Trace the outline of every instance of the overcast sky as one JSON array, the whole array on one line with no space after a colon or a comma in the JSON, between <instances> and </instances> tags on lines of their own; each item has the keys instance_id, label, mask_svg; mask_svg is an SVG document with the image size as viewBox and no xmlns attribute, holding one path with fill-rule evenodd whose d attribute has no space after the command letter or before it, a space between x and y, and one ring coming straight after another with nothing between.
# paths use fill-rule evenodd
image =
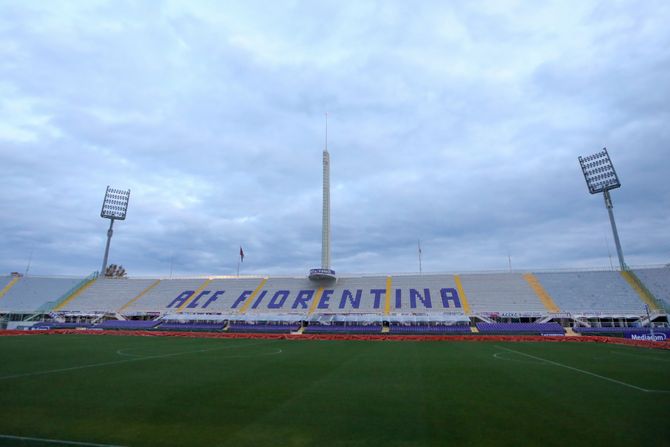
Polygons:
<instances>
[{"instance_id":1,"label":"overcast sky","mask_svg":"<svg viewBox=\"0 0 670 447\"><path fill-rule=\"evenodd\" d=\"M670 257L670 2L402 1L182 1L0 1L0 272L25 271L30 260L30 274L85 275L101 267L108 221L98 216L106 186L132 189L127 220L116 223L109 262L123 264L132 275L174 275L235 274L240 244L246 253L241 274L304 274L321 263L321 153L324 143L324 113L329 112L329 147L331 154L333 267L339 273L418 272L417 240L421 239L424 271L451 272L508 269L508 255L514 269L609 267L618 263L602 195L589 195L576 157L608 148L623 186L612 193L623 250L629 265L666 264Z\"/></svg>"}]
</instances>

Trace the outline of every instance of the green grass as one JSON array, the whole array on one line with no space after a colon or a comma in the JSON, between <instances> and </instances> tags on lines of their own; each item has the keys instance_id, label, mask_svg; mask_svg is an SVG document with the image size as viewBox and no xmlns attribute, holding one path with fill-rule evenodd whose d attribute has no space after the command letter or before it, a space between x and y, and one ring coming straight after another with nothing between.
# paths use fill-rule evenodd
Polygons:
<instances>
[{"instance_id":1,"label":"green grass","mask_svg":"<svg viewBox=\"0 0 670 447\"><path fill-rule=\"evenodd\" d=\"M0 338L0 434L132 446L305 446L526 445L653 446L668 445L670 438L670 392L647 392L636 388L670 391L670 352L614 345L563 343L282 341L278 340L236 340L150 337L38 335ZM21 442L0 438L0 445L55 445L36 442Z\"/></svg>"}]
</instances>

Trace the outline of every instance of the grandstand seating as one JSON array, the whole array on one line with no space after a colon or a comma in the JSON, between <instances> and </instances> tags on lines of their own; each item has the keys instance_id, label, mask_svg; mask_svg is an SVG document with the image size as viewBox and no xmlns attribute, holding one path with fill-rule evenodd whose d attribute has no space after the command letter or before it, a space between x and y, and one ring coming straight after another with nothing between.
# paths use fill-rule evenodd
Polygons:
<instances>
[{"instance_id":1,"label":"grandstand seating","mask_svg":"<svg viewBox=\"0 0 670 447\"><path fill-rule=\"evenodd\" d=\"M124 321L110 320L97 324L95 328L126 329L222 330L228 320L230 331L293 331L299 328L302 321L308 322L304 332L332 332L381 333L382 322L388 322L390 333L468 333L471 316L484 321L521 318L525 321L556 318L555 311L560 311L560 318L596 318L603 321L625 318L612 324L628 324L645 316L641 289L618 272L608 271L581 272L464 274L455 276L446 274L341 277L334 281L315 282L304 278L259 278L171 279L101 279L92 275L87 278L1 277L0 314L53 313L53 319L61 320L64 313L89 323L61 323L60 327L80 327L96 320L96 312L119 313L130 320ZM636 269L635 274L658 299L669 300L670 268ZM494 325L479 323L476 327L482 332L549 333L550 326ZM157 321L132 320L148 316ZM80 294L71 293L79 287Z\"/></svg>"},{"instance_id":2,"label":"grandstand seating","mask_svg":"<svg viewBox=\"0 0 670 447\"><path fill-rule=\"evenodd\" d=\"M626 315L642 315L644 311L644 303L619 272L607 271L593 271L591 272L575 272L537 273L536 276L552 298L562 311L574 314L595 315L599 314Z\"/></svg>"},{"instance_id":3,"label":"grandstand seating","mask_svg":"<svg viewBox=\"0 0 670 447\"><path fill-rule=\"evenodd\" d=\"M466 274L460 276L472 313L546 313L547 310L528 282L523 277L521 273L497 273L493 274Z\"/></svg>"},{"instance_id":4,"label":"grandstand seating","mask_svg":"<svg viewBox=\"0 0 670 447\"><path fill-rule=\"evenodd\" d=\"M313 309L315 314L355 313L356 314L383 313L385 304L386 277L382 276L377 276L373 277L345 277L339 278L335 284L329 284L324 286L324 291L319 301Z\"/></svg>"},{"instance_id":5,"label":"grandstand seating","mask_svg":"<svg viewBox=\"0 0 670 447\"><path fill-rule=\"evenodd\" d=\"M391 313L441 313L446 312L464 314L463 297L458 297L457 287L453 275L417 275L393 276L392 281Z\"/></svg>"},{"instance_id":6,"label":"grandstand seating","mask_svg":"<svg viewBox=\"0 0 670 447\"><path fill-rule=\"evenodd\" d=\"M82 282L83 278L56 278L24 276L19 279L7 292L0 300L0 312L27 313L31 313L39 311L49 312L59 299L67 292L78 284Z\"/></svg>"},{"instance_id":7,"label":"grandstand seating","mask_svg":"<svg viewBox=\"0 0 670 447\"><path fill-rule=\"evenodd\" d=\"M283 333L287 333L294 332L300 329L300 324L275 324L261 323L255 324L239 322L232 322L228 328L228 332L260 332Z\"/></svg>"},{"instance_id":8,"label":"grandstand seating","mask_svg":"<svg viewBox=\"0 0 670 447\"><path fill-rule=\"evenodd\" d=\"M392 334L430 334L434 335L447 334L470 334L471 330L469 326L465 325L437 325L415 324L410 325L398 324L391 324L388 331Z\"/></svg>"},{"instance_id":9,"label":"grandstand seating","mask_svg":"<svg viewBox=\"0 0 670 447\"><path fill-rule=\"evenodd\" d=\"M200 279L172 279L162 280L154 287L139 299L124 309L124 314L130 314L146 312L167 312L165 311L177 312L180 306L188 302L188 298L181 300L177 300L184 291L196 292L201 286L206 285L206 279Z\"/></svg>"},{"instance_id":10,"label":"grandstand seating","mask_svg":"<svg viewBox=\"0 0 670 447\"><path fill-rule=\"evenodd\" d=\"M666 309L670 309L670 267L666 267L664 268L640 269L633 270L635 274L645 286L654 296L655 298L663 303Z\"/></svg>"},{"instance_id":11,"label":"grandstand seating","mask_svg":"<svg viewBox=\"0 0 670 447\"><path fill-rule=\"evenodd\" d=\"M222 322L221 323L191 322L166 322L160 324L157 328L158 330L177 331L219 331L223 330L226 324Z\"/></svg>"},{"instance_id":12,"label":"grandstand seating","mask_svg":"<svg viewBox=\"0 0 670 447\"><path fill-rule=\"evenodd\" d=\"M565 332L563 328L560 324L553 322L549 323L477 323L476 326L478 330L481 334L548 334L563 335Z\"/></svg>"},{"instance_id":13,"label":"grandstand seating","mask_svg":"<svg viewBox=\"0 0 670 447\"><path fill-rule=\"evenodd\" d=\"M104 278L99 278L90 286L74 299L63 306L59 311L102 312L113 312L118 310L125 304L134 298L156 281L152 279Z\"/></svg>"},{"instance_id":14,"label":"grandstand seating","mask_svg":"<svg viewBox=\"0 0 670 447\"><path fill-rule=\"evenodd\" d=\"M94 325L89 323L71 322L57 322L53 321L49 322L44 321L40 321L33 324L31 329L69 329L86 328L90 328Z\"/></svg>"},{"instance_id":15,"label":"grandstand seating","mask_svg":"<svg viewBox=\"0 0 670 447\"><path fill-rule=\"evenodd\" d=\"M381 333L382 328L381 324L358 325L332 324L327 325L325 324L311 324L304 328L303 333L345 333L368 334L376 334Z\"/></svg>"},{"instance_id":16,"label":"grandstand seating","mask_svg":"<svg viewBox=\"0 0 670 447\"><path fill-rule=\"evenodd\" d=\"M590 334L624 335L629 334L650 334L650 327L576 327L572 329L578 333L589 335ZM654 333L663 333L670 337L670 329L666 328L655 328Z\"/></svg>"},{"instance_id":17,"label":"grandstand seating","mask_svg":"<svg viewBox=\"0 0 670 447\"><path fill-rule=\"evenodd\" d=\"M255 296L252 304L247 307L247 312L295 314L307 315L309 308L316 296L317 288L315 283L305 278L269 278L263 285L257 296Z\"/></svg>"},{"instance_id":18,"label":"grandstand seating","mask_svg":"<svg viewBox=\"0 0 670 447\"><path fill-rule=\"evenodd\" d=\"M157 326L159 323L158 321L140 320L106 320L97 325L98 328L105 329L130 330L128 329L139 330L144 330L151 329Z\"/></svg>"},{"instance_id":19,"label":"grandstand seating","mask_svg":"<svg viewBox=\"0 0 670 447\"><path fill-rule=\"evenodd\" d=\"M237 313L242 312L244 305L249 301L255 301L256 296L252 296L253 292L265 281L261 278L230 278L226 279L216 279L210 282L205 289L211 292L202 298L200 303L190 302L190 308L185 309L191 313L208 312ZM248 308L254 303L249 302L247 308ZM220 290L224 292L217 295ZM249 297L241 301L245 296Z\"/></svg>"},{"instance_id":20,"label":"grandstand seating","mask_svg":"<svg viewBox=\"0 0 670 447\"><path fill-rule=\"evenodd\" d=\"M7 275L9 276L0 276L0 291L4 289L4 287L8 285L12 280L16 278L15 276L11 276Z\"/></svg>"}]
</instances>

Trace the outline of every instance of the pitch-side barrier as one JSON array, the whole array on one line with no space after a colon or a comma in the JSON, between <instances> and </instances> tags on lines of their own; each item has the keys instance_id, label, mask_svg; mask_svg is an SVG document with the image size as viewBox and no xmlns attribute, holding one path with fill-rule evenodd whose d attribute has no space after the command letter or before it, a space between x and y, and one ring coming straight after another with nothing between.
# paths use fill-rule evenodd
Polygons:
<instances>
[{"instance_id":1,"label":"pitch-side barrier","mask_svg":"<svg viewBox=\"0 0 670 447\"><path fill-rule=\"evenodd\" d=\"M360 341L411 341L418 342L435 341L500 342L526 342L589 343L603 343L663 349L670 349L670 341L654 341L634 340L615 337L588 336L570 337L559 336L487 335L395 335L373 334L300 334L227 333L147 331L101 330L85 330L57 329L55 330L10 330L0 331L0 336L60 335L105 335L128 336L173 337L201 338L238 339L276 339L291 340Z\"/></svg>"}]
</instances>

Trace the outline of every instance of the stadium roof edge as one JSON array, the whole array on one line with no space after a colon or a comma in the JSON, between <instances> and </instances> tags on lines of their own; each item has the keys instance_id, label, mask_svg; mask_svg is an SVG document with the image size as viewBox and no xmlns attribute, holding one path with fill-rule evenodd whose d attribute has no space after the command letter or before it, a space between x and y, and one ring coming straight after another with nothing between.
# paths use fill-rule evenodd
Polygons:
<instances>
[{"instance_id":1,"label":"stadium roof edge","mask_svg":"<svg viewBox=\"0 0 670 447\"><path fill-rule=\"evenodd\" d=\"M531 273L551 273L574 272L599 272L618 271L618 269L599 267L584 267L580 268L558 268L536 269L519 269L479 270L443 271L429 272L391 272L373 273L369 272L359 273L346 272L339 275L341 277L363 278L368 277L391 276L399 277L406 276L430 276L443 275L484 274L497 274L512 273L516 274ZM292 279L305 279L304 275L297 274L293 275L280 274L276 275L270 274L246 275L179 275L165 276L157 274L155 275L141 275L127 277L130 279L158 279L162 280L177 279L209 279L213 280L224 279L259 279L263 278ZM30 274L22 277L31 278L83 278L89 276L85 274L79 275L44 275ZM649 264L647 265L634 265L628 267L634 269L669 268L668 264ZM8 274L0 275L2 277L12 275Z\"/></svg>"}]
</instances>

